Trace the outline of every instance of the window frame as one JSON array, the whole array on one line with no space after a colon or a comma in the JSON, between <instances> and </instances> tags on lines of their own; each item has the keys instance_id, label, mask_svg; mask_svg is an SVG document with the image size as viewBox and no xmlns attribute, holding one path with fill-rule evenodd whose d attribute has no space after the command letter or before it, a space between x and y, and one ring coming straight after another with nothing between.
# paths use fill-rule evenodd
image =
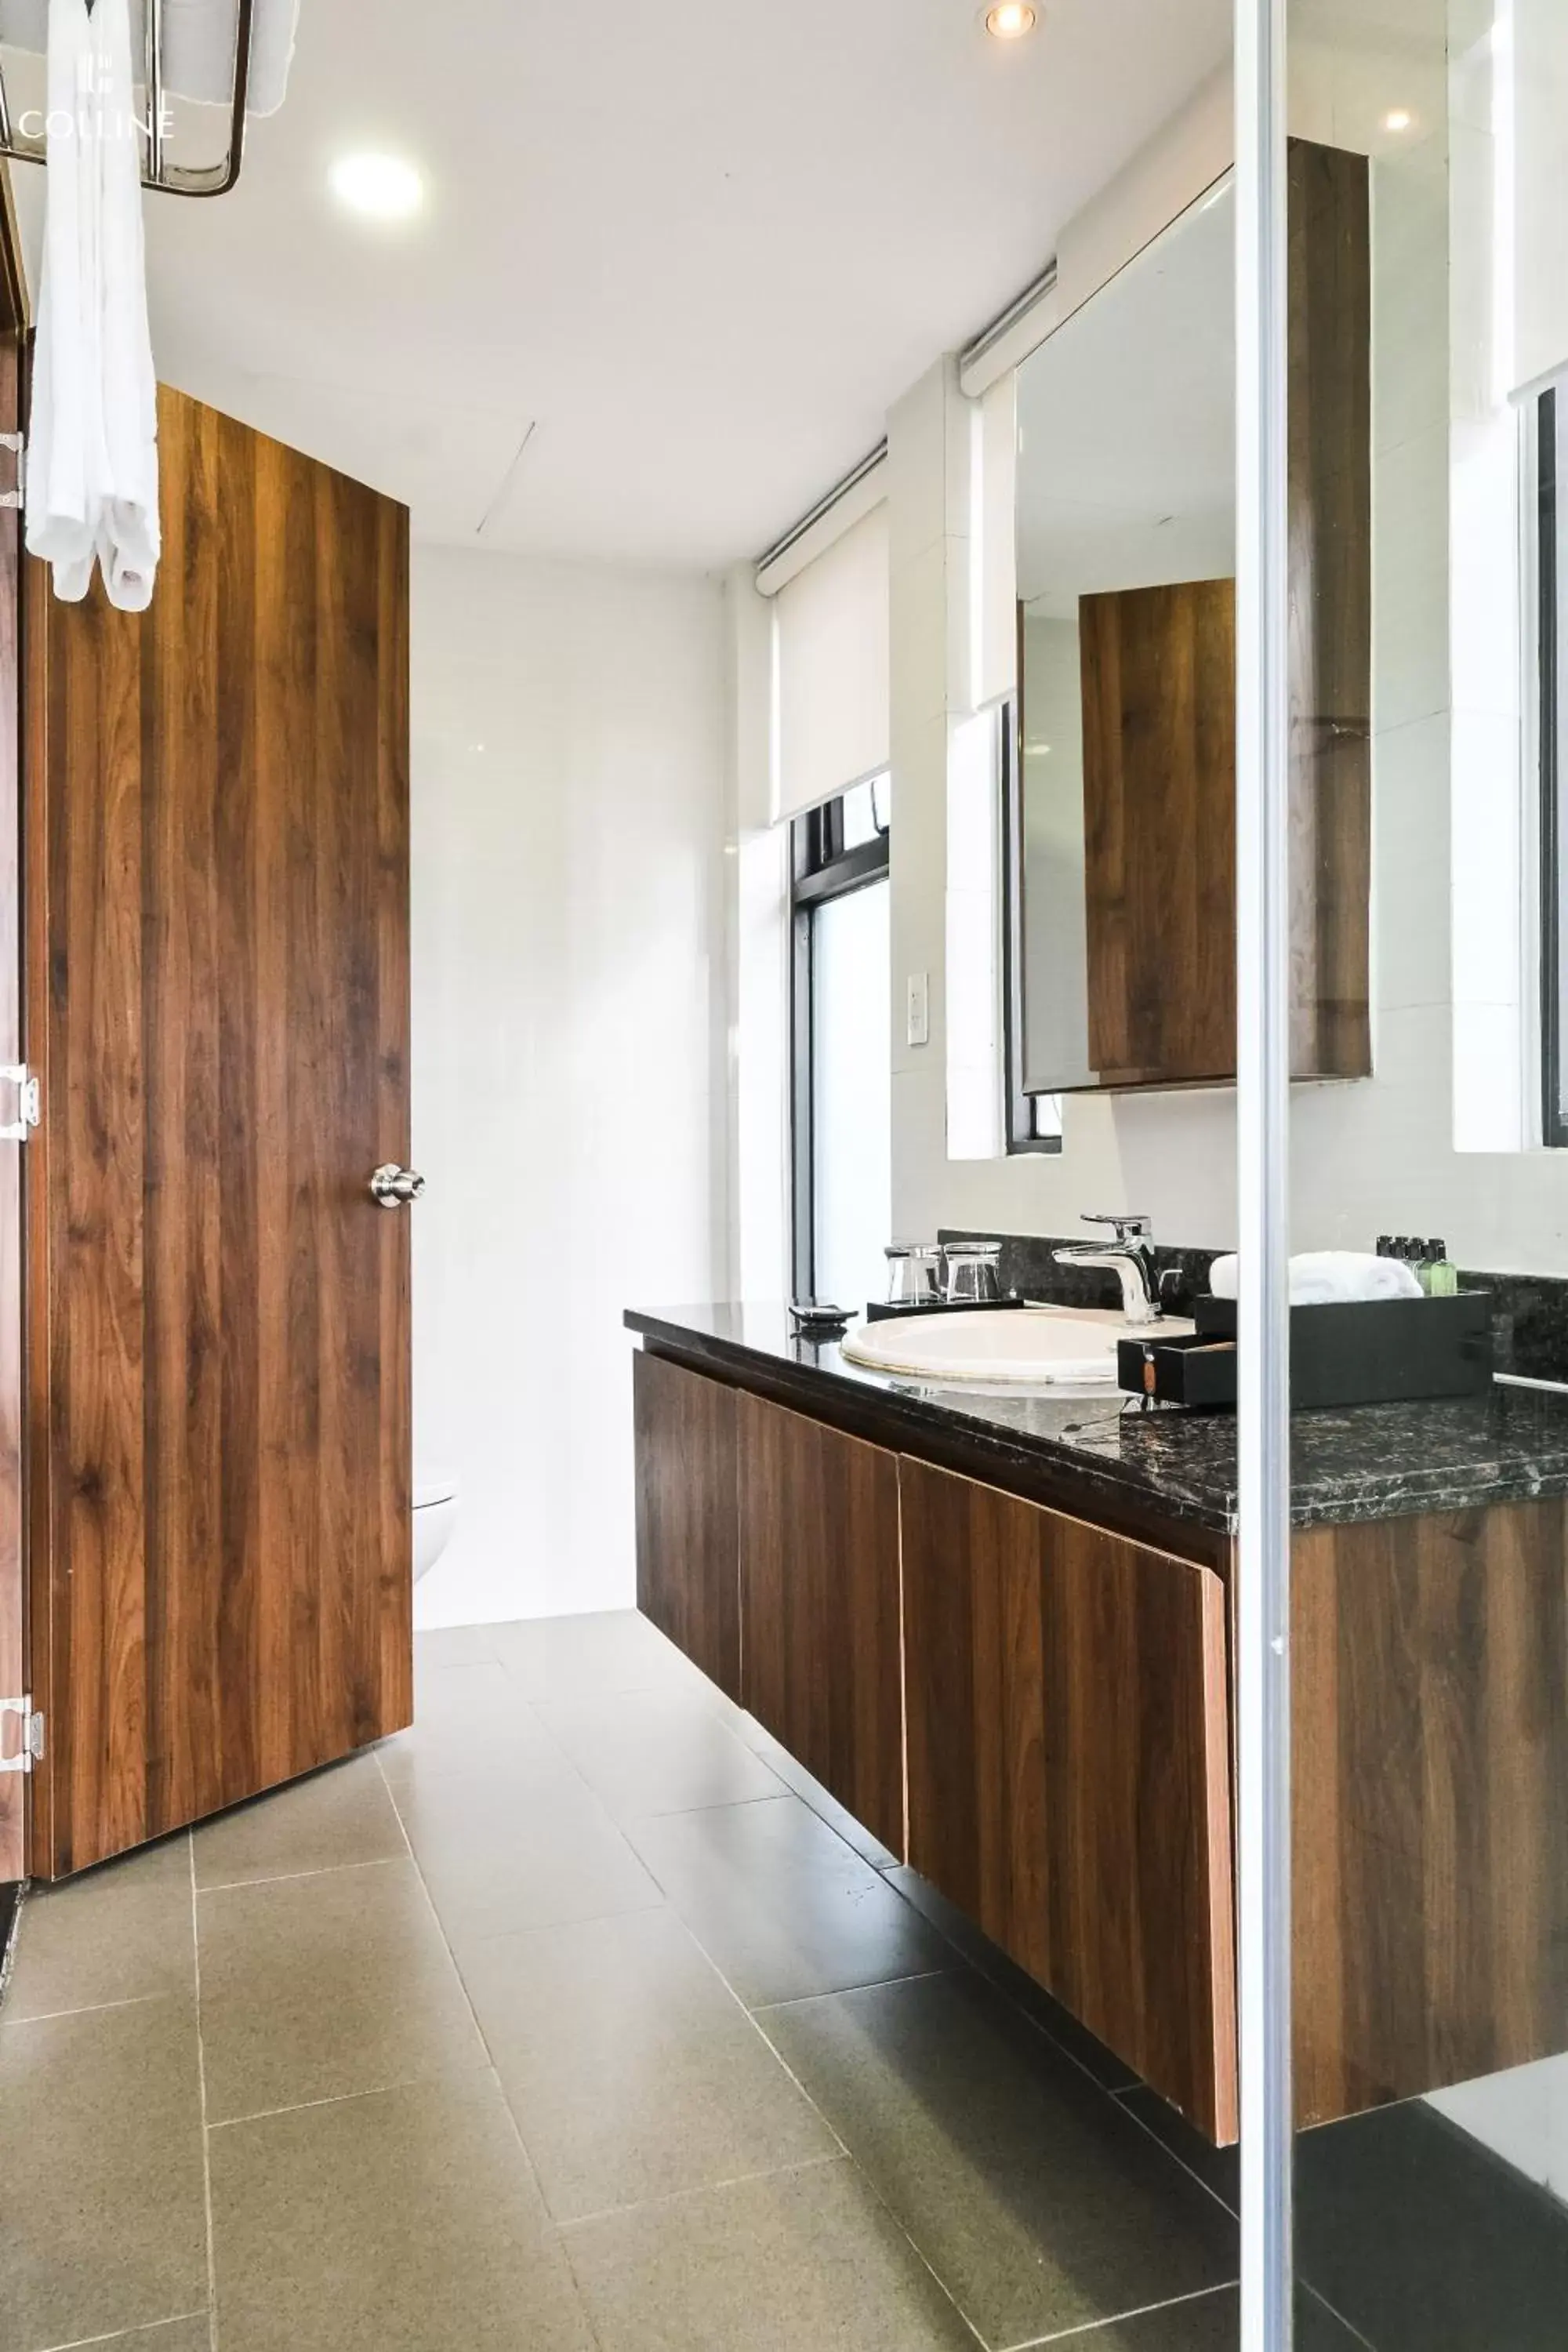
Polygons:
<instances>
[{"instance_id":1,"label":"window frame","mask_svg":"<svg viewBox=\"0 0 1568 2352\"><path fill-rule=\"evenodd\" d=\"M1024 850L1022 697L1016 693L1001 706L997 731L999 760L1001 879L1002 1016L1005 1135L1007 1156L1037 1155L1060 1156L1064 1149L1058 1095L1049 1090L1032 1092L1026 1086L1024 972L1026 866ZM1055 1124L1053 1132L1041 1134L1038 1121L1046 1106Z\"/></svg>"},{"instance_id":2,"label":"window frame","mask_svg":"<svg viewBox=\"0 0 1568 2352\"><path fill-rule=\"evenodd\" d=\"M800 1302L814 1298L816 1272L816 1124L814 915L822 906L890 879L890 824L879 825L874 840L845 847L845 793L795 818L791 824L790 1129L791 1179L791 1268L794 1297Z\"/></svg>"},{"instance_id":3,"label":"window frame","mask_svg":"<svg viewBox=\"0 0 1568 2352\"><path fill-rule=\"evenodd\" d=\"M1537 624L1539 783L1540 966L1542 1142L1547 1149L1568 1150L1568 1036L1564 1035L1563 991L1568 975L1568 813L1563 808L1564 696L1568 687L1563 666L1563 491L1560 463L1560 387L1552 384L1539 394L1535 408L1535 565Z\"/></svg>"}]
</instances>

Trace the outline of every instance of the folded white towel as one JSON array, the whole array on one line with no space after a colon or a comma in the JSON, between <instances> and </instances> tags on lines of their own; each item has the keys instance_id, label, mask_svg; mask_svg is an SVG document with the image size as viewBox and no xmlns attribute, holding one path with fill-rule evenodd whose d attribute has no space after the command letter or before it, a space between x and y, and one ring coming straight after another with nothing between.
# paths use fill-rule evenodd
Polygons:
<instances>
[{"instance_id":1,"label":"folded white towel","mask_svg":"<svg viewBox=\"0 0 1568 2352\"><path fill-rule=\"evenodd\" d=\"M26 543L30 553L52 564L57 595L80 602L99 562L110 602L124 610L143 611L151 600L160 549L155 381L147 318L139 142L132 100L128 0L99 0L89 16L83 0L50 0L47 211L35 363L26 496Z\"/></svg>"},{"instance_id":2,"label":"folded white towel","mask_svg":"<svg viewBox=\"0 0 1568 2352\"><path fill-rule=\"evenodd\" d=\"M1289 1262L1289 1297L1291 1305L1363 1302L1423 1297L1420 1283L1407 1264L1365 1253L1332 1251L1298 1255ZM1234 1255L1215 1259L1210 1276L1211 1294L1216 1297L1235 1299L1238 1297L1239 1261Z\"/></svg>"},{"instance_id":3,"label":"folded white towel","mask_svg":"<svg viewBox=\"0 0 1568 2352\"><path fill-rule=\"evenodd\" d=\"M168 96L225 106L232 105L238 14L237 0L163 0L163 81ZM269 115L282 104L293 54L300 0L253 0L250 63L247 99L248 114ZM23 50L41 53L47 48L48 0L0 0L0 42ZM132 56L139 79L142 68L144 0L132 0Z\"/></svg>"}]
</instances>

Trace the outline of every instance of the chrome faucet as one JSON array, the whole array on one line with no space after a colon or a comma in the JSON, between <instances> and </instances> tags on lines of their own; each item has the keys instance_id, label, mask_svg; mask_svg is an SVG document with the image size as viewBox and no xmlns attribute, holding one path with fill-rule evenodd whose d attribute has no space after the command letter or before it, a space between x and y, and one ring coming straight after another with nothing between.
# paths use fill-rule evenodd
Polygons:
<instances>
[{"instance_id":1,"label":"chrome faucet","mask_svg":"<svg viewBox=\"0 0 1568 2352\"><path fill-rule=\"evenodd\" d=\"M1163 1320L1152 1220L1148 1215L1091 1214L1085 1212L1080 1222L1113 1228L1114 1240L1064 1245L1054 1252L1056 1261L1060 1265L1115 1271L1121 1281L1124 1313L1130 1326L1144 1327Z\"/></svg>"}]
</instances>

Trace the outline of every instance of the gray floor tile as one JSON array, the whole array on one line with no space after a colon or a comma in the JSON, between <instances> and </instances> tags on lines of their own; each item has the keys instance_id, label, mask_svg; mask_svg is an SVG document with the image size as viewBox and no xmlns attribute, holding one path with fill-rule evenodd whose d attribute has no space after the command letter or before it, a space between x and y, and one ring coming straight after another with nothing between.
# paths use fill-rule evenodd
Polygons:
<instances>
[{"instance_id":1,"label":"gray floor tile","mask_svg":"<svg viewBox=\"0 0 1568 2352\"><path fill-rule=\"evenodd\" d=\"M498 1662L500 1654L494 1638L498 1629L489 1624L416 1631L414 1644L416 1672L445 1666L460 1666Z\"/></svg>"},{"instance_id":2,"label":"gray floor tile","mask_svg":"<svg viewBox=\"0 0 1568 2352\"><path fill-rule=\"evenodd\" d=\"M611 1811L622 1822L776 1796L782 1791L778 1778L734 1735L700 1694L660 1688L617 1695L541 1701L539 1714Z\"/></svg>"},{"instance_id":3,"label":"gray floor tile","mask_svg":"<svg viewBox=\"0 0 1568 2352\"><path fill-rule=\"evenodd\" d=\"M738 1737L773 1771L782 1783L823 1820L864 1860L879 1871L889 1871L899 1863L899 1857L864 1826L783 1747L756 1718L736 1708L731 1723Z\"/></svg>"},{"instance_id":4,"label":"gray floor tile","mask_svg":"<svg viewBox=\"0 0 1568 2352\"><path fill-rule=\"evenodd\" d=\"M459 1947L460 1962L479 2022L555 2220L563 2221L834 2154L838 2145L678 1918L662 1909Z\"/></svg>"},{"instance_id":5,"label":"gray floor tile","mask_svg":"<svg viewBox=\"0 0 1568 2352\"><path fill-rule=\"evenodd\" d=\"M175 1997L0 2026L0 2352L37 2352L191 2312L205 2305L207 2284L198 2045L194 2003Z\"/></svg>"},{"instance_id":6,"label":"gray floor tile","mask_svg":"<svg viewBox=\"0 0 1568 2352\"><path fill-rule=\"evenodd\" d=\"M1229 2287L1114 2322L1086 2333L1056 2339L1061 2352L1240 2352L1240 2316L1238 2290ZM1315 2297L1304 2294L1297 2299L1296 2352L1365 2352L1358 2338L1335 2319Z\"/></svg>"},{"instance_id":7,"label":"gray floor tile","mask_svg":"<svg viewBox=\"0 0 1568 2352\"><path fill-rule=\"evenodd\" d=\"M538 1700L564 1700L575 1696L593 1697L647 1690L673 1690L695 1696L709 1694L721 1707L728 1703L679 1649L636 1611L618 1611L510 1623L486 1629L499 1655L528 1697Z\"/></svg>"},{"instance_id":8,"label":"gray floor tile","mask_svg":"<svg viewBox=\"0 0 1568 2352\"><path fill-rule=\"evenodd\" d=\"M561 2246L546 2224L538 2191L495 2077L488 2070L227 2126L210 2134L219 2341L224 2352L591 2352L593 2341Z\"/></svg>"},{"instance_id":9,"label":"gray floor tile","mask_svg":"<svg viewBox=\"0 0 1568 2352\"><path fill-rule=\"evenodd\" d=\"M352 1758L227 1811L195 1830L194 1847L196 1883L202 1889L407 1856L407 1843L375 1756Z\"/></svg>"},{"instance_id":10,"label":"gray floor tile","mask_svg":"<svg viewBox=\"0 0 1568 2352\"><path fill-rule=\"evenodd\" d=\"M450 1774L396 1790L399 1811L444 1928L454 1942L657 1906L663 1896L620 1830L574 1771L563 1777L552 1766L538 1775L518 1767L502 1775Z\"/></svg>"},{"instance_id":11,"label":"gray floor tile","mask_svg":"<svg viewBox=\"0 0 1568 2352\"><path fill-rule=\"evenodd\" d=\"M1239 2214L1240 2185L1240 2158L1237 2146L1216 2149L1190 2121L1146 2086L1142 2085L1121 2095L1121 2104L1234 2213Z\"/></svg>"},{"instance_id":12,"label":"gray floor tile","mask_svg":"<svg viewBox=\"0 0 1568 2352\"><path fill-rule=\"evenodd\" d=\"M1419 2099L1299 2135L1294 2171L1298 2273L1380 2352L1559 2352L1568 2336L1568 2208Z\"/></svg>"},{"instance_id":13,"label":"gray floor tile","mask_svg":"<svg viewBox=\"0 0 1568 2352\"><path fill-rule=\"evenodd\" d=\"M203 2038L209 2120L216 2122L382 2088L483 2063L483 2051L465 1994L415 1864L404 1861L204 1892L197 1904Z\"/></svg>"},{"instance_id":14,"label":"gray floor tile","mask_svg":"<svg viewBox=\"0 0 1568 2352\"><path fill-rule=\"evenodd\" d=\"M889 1869L886 1876L973 1969L1023 2009L1100 2083L1114 2092L1141 2086L1134 2071L1096 2037L929 1883L910 1867Z\"/></svg>"},{"instance_id":15,"label":"gray floor tile","mask_svg":"<svg viewBox=\"0 0 1568 2352\"><path fill-rule=\"evenodd\" d=\"M55 2347L55 2352L211 2352L212 2339L210 2315L205 2311L198 2315L123 2333L94 2343L89 2347Z\"/></svg>"},{"instance_id":16,"label":"gray floor tile","mask_svg":"<svg viewBox=\"0 0 1568 2352\"><path fill-rule=\"evenodd\" d=\"M33 1889L20 1909L13 1971L0 2016L6 2022L158 1995L192 1996L195 1983L190 1849L183 1834L58 1885Z\"/></svg>"},{"instance_id":17,"label":"gray floor tile","mask_svg":"<svg viewBox=\"0 0 1568 2352\"><path fill-rule=\"evenodd\" d=\"M412 1727L380 1744L375 1752L389 1785L394 1789L452 1773L484 1769L498 1777L520 1769L568 1768L563 1752L516 1682L499 1662L485 1660L464 1664L424 1664L416 1656L415 1680L415 1720Z\"/></svg>"},{"instance_id":18,"label":"gray floor tile","mask_svg":"<svg viewBox=\"0 0 1568 2352\"><path fill-rule=\"evenodd\" d=\"M1015 2347L1225 2283L1236 2275L1236 2230L1228 2215L1100 2089L990 1987L965 1972L853 1992L763 2012L764 2029L989 2347Z\"/></svg>"},{"instance_id":19,"label":"gray floor tile","mask_svg":"<svg viewBox=\"0 0 1568 2352\"><path fill-rule=\"evenodd\" d=\"M953 1952L884 1880L795 1795L783 1793L770 1801L702 1810L632 1823L627 1833L669 1899L743 2000L753 2007L952 1966Z\"/></svg>"},{"instance_id":20,"label":"gray floor tile","mask_svg":"<svg viewBox=\"0 0 1568 2352\"><path fill-rule=\"evenodd\" d=\"M603 2352L957 2352L974 2339L855 2167L839 2159L576 2225L563 2234Z\"/></svg>"}]
</instances>

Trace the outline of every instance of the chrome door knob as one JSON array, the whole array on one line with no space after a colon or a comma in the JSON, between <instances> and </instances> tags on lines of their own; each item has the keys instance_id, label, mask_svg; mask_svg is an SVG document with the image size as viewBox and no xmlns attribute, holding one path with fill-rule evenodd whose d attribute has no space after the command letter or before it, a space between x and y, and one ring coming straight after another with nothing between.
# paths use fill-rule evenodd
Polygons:
<instances>
[{"instance_id":1,"label":"chrome door knob","mask_svg":"<svg viewBox=\"0 0 1568 2352\"><path fill-rule=\"evenodd\" d=\"M370 1180L370 1192L382 1208L392 1209L411 1204L421 1197L426 1188L426 1179L416 1172L395 1163L384 1163L374 1171Z\"/></svg>"}]
</instances>

